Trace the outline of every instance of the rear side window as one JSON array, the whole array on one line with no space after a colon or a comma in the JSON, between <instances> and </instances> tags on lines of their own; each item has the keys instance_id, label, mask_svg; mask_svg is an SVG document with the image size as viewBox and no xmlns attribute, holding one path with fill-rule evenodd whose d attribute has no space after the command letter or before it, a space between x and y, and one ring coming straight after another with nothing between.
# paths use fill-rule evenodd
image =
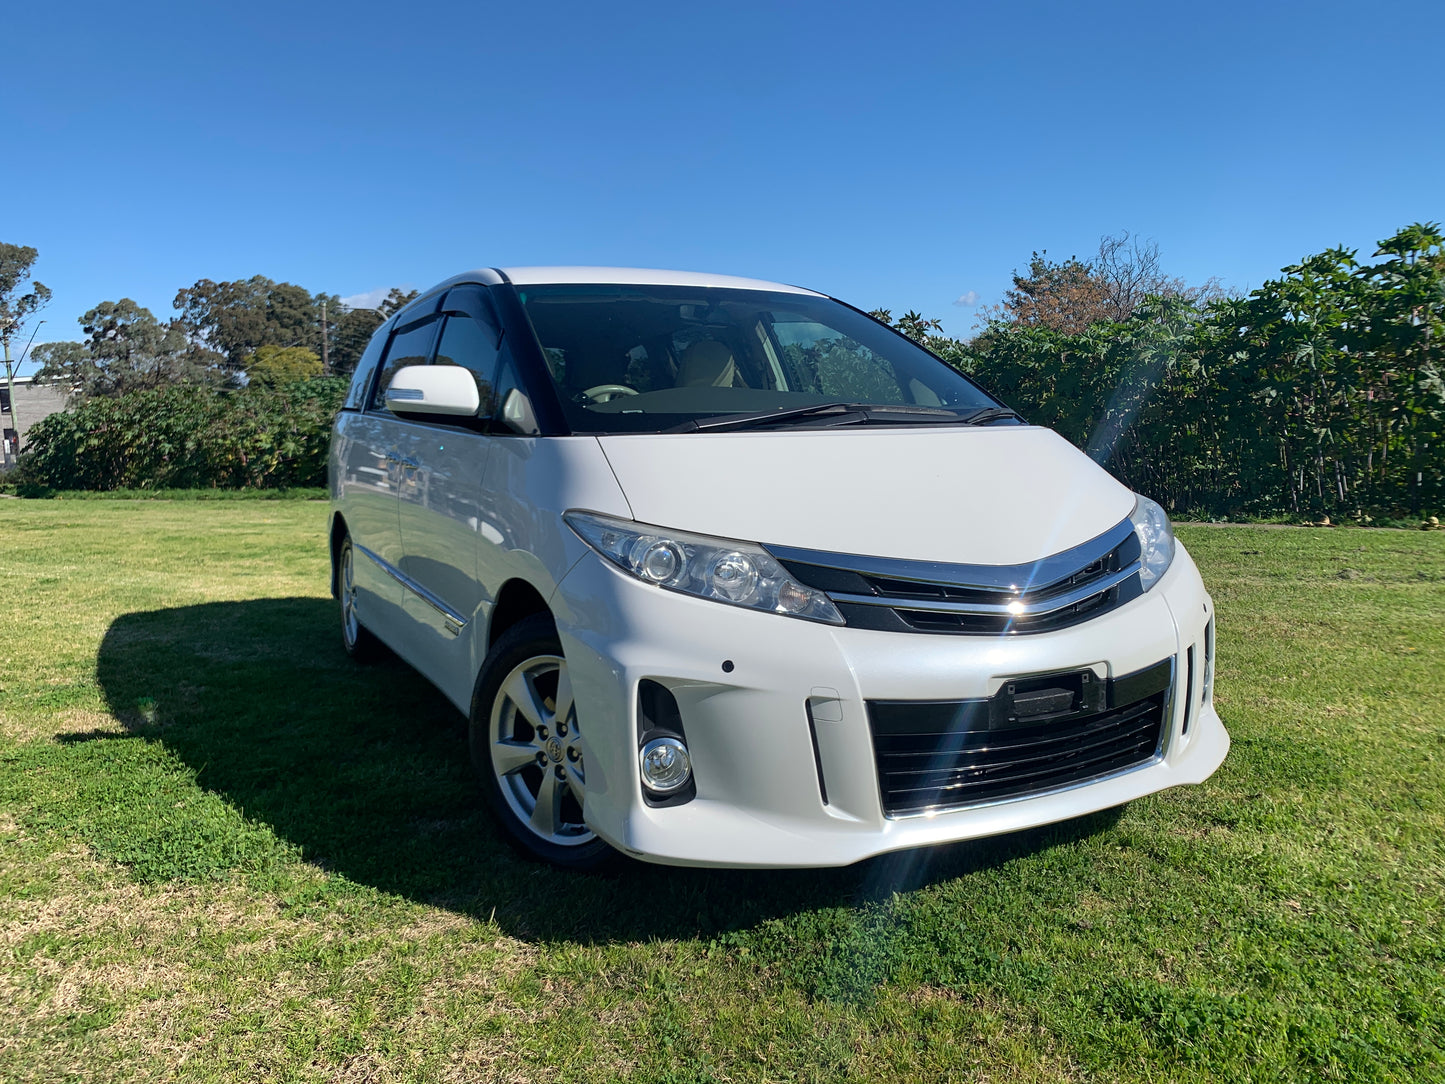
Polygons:
<instances>
[{"instance_id":1,"label":"rear side window","mask_svg":"<svg viewBox=\"0 0 1445 1084\"><path fill-rule=\"evenodd\" d=\"M495 331L469 316L453 314L447 318L436 354L435 363L456 365L469 369L476 380L481 402L480 417L491 416L495 406L494 383L498 354Z\"/></svg>"},{"instance_id":2,"label":"rear side window","mask_svg":"<svg viewBox=\"0 0 1445 1084\"><path fill-rule=\"evenodd\" d=\"M388 337L388 331L384 326L374 333L357 364L343 408L350 410L361 410L365 403L372 379L385 347Z\"/></svg>"},{"instance_id":3,"label":"rear side window","mask_svg":"<svg viewBox=\"0 0 1445 1084\"><path fill-rule=\"evenodd\" d=\"M409 365L423 365L428 363L439 322L434 316L424 321L400 330L392 336L380 377L376 384L371 405L373 409L383 409L385 390L399 369Z\"/></svg>"}]
</instances>

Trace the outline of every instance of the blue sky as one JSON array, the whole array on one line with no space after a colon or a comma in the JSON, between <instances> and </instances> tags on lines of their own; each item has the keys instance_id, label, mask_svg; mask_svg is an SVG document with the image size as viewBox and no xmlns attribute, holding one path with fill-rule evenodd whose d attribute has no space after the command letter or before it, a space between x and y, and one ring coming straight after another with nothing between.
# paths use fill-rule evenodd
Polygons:
<instances>
[{"instance_id":1,"label":"blue sky","mask_svg":"<svg viewBox=\"0 0 1445 1084\"><path fill-rule=\"evenodd\" d=\"M5 138L0 143L0 239L40 249L37 277L55 291L36 342L80 337L76 317L98 302L129 296L167 318L176 290L197 280L265 276L351 297L392 285L424 286L468 267L536 263L590 263L691 268L807 284L864 307L917 308L964 335L976 316L960 297L995 302L1033 249L1088 256L1102 234L1127 229L1158 240L1171 273L1248 289L1303 255L1340 243L1365 250L1407 222L1445 218L1445 157L1437 53L1445 23L1445 3L1426 3L743 3L355 4L17 5L5 15Z\"/></svg>"}]
</instances>

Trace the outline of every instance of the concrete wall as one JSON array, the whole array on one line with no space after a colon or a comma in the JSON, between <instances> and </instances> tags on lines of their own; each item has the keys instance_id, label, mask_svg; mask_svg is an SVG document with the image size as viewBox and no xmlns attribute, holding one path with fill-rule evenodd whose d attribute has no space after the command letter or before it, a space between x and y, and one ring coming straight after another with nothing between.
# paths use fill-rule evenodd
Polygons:
<instances>
[{"instance_id":1,"label":"concrete wall","mask_svg":"<svg viewBox=\"0 0 1445 1084\"><path fill-rule=\"evenodd\" d=\"M67 388L54 385L33 385L29 377L16 377L14 384L14 411L0 410L0 434L4 439L0 443L0 465L13 466L16 449L13 435L18 417L21 448L25 447L25 435L29 429L44 417L65 409L67 404ZM7 388L0 370L0 390ZM4 406L7 395L0 395L0 406Z\"/></svg>"}]
</instances>

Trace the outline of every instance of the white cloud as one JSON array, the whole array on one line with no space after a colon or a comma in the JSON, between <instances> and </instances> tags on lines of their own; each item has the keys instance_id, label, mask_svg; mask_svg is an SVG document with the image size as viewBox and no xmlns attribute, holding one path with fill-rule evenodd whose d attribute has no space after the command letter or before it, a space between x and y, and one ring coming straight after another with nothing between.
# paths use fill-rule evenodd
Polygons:
<instances>
[{"instance_id":1,"label":"white cloud","mask_svg":"<svg viewBox=\"0 0 1445 1084\"><path fill-rule=\"evenodd\" d=\"M374 308L387 297L390 287L379 287L369 291L341 298L342 303L350 308L357 309L370 309Z\"/></svg>"},{"instance_id":2,"label":"white cloud","mask_svg":"<svg viewBox=\"0 0 1445 1084\"><path fill-rule=\"evenodd\" d=\"M971 307L977 304L979 300L979 294L974 290L968 290L953 302L953 305L959 307Z\"/></svg>"}]
</instances>

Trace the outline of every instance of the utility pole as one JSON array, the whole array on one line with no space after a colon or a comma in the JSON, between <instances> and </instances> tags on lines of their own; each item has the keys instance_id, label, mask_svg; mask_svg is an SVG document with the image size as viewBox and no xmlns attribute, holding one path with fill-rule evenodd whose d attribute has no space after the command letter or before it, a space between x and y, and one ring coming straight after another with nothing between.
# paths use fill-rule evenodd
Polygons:
<instances>
[{"instance_id":1,"label":"utility pole","mask_svg":"<svg viewBox=\"0 0 1445 1084\"><path fill-rule=\"evenodd\" d=\"M4 360L8 392L10 420L15 432L15 445L13 450L14 454L18 456L20 448L20 429L16 412L13 370L9 343L11 327L5 327L3 337ZM0 438L3 438L3 425L0 425Z\"/></svg>"},{"instance_id":2,"label":"utility pole","mask_svg":"<svg viewBox=\"0 0 1445 1084\"><path fill-rule=\"evenodd\" d=\"M15 321L11 320L0 329L0 338L3 338L3 348L6 380L8 390L11 422L14 427L16 436L14 452L18 456L20 449L21 432L15 409L14 374L10 350L10 338L16 326ZM36 324L26 348L22 352L22 356L28 354L39 327L46 322L42 320ZM3 439L3 425L0 425L0 439Z\"/></svg>"},{"instance_id":3,"label":"utility pole","mask_svg":"<svg viewBox=\"0 0 1445 1084\"><path fill-rule=\"evenodd\" d=\"M329 329L327 317L327 300L323 297L321 305L322 312L321 331L322 338L321 345L321 360L323 367L323 375L330 375L329 358Z\"/></svg>"}]
</instances>

